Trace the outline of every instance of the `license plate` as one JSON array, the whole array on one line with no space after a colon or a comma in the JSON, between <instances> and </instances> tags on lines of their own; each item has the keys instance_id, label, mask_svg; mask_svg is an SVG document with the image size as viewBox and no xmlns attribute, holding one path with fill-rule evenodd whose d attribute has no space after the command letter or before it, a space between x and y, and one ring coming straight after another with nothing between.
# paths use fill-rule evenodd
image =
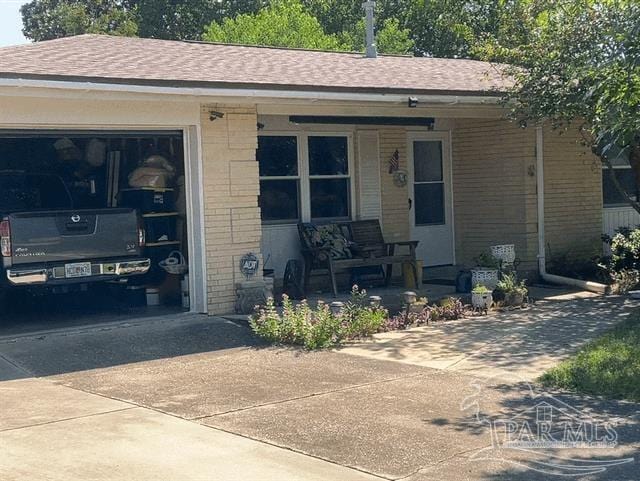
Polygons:
<instances>
[{"instance_id":1,"label":"license plate","mask_svg":"<svg viewBox=\"0 0 640 481\"><path fill-rule=\"evenodd\" d=\"M84 277L91 276L91 263L75 263L71 264L65 264L65 277L70 278Z\"/></svg>"}]
</instances>

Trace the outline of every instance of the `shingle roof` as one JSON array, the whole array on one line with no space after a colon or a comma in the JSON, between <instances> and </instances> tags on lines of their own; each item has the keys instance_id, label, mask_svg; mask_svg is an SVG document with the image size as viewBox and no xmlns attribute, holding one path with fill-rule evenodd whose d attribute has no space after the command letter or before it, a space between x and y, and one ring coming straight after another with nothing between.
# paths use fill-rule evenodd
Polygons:
<instances>
[{"instance_id":1,"label":"shingle roof","mask_svg":"<svg viewBox=\"0 0 640 481\"><path fill-rule=\"evenodd\" d=\"M373 60L360 54L215 44L209 43L118 37L102 35L82 35L25 45L0 48L0 78L38 78L62 80L111 82L130 84L217 87L241 87L279 89L405 93L443 93L461 95L491 94L504 89L507 82L500 73L499 66L474 60L380 56Z\"/></svg>"}]
</instances>

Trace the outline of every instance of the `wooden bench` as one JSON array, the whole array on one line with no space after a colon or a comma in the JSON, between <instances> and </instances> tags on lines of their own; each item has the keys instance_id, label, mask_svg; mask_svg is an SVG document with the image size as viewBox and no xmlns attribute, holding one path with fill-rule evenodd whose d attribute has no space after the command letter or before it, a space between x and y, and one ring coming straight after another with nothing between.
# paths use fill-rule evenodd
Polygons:
<instances>
[{"instance_id":1,"label":"wooden bench","mask_svg":"<svg viewBox=\"0 0 640 481\"><path fill-rule=\"evenodd\" d=\"M379 220L361 220L363 221L337 222L329 224L317 225L306 223L298 223L298 228L304 262L304 273L303 290L307 293L309 281L312 271L319 270L326 270L330 278L333 294L337 296L336 272L359 267L376 266L385 267L385 286L389 285L392 275L393 264L409 262L413 268L414 279L418 279L415 252L419 241L385 242L380 225ZM408 252L402 254L396 253L396 247L407 246Z\"/></svg>"}]
</instances>

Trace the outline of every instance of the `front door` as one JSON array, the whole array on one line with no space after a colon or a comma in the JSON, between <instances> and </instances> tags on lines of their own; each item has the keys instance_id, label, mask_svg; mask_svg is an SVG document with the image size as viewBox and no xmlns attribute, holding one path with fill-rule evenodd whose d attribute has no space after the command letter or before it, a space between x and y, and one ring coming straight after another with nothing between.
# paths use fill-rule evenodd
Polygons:
<instances>
[{"instance_id":1,"label":"front door","mask_svg":"<svg viewBox=\"0 0 640 481\"><path fill-rule=\"evenodd\" d=\"M452 199L451 190L451 163L448 133L431 132L429 133L411 134L409 138L409 196L412 240L418 240L417 258L423 261L425 266L436 266L454 264Z\"/></svg>"}]
</instances>

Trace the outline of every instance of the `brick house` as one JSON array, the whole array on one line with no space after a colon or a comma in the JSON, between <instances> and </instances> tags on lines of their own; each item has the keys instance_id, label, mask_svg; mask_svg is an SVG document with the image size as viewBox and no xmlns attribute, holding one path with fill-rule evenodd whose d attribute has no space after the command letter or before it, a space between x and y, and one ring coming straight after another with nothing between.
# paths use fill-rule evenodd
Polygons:
<instances>
[{"instance_id":1,"label":"brick house","mask_svg":"<svg viewBox=\"0 0 640 481\"><path fill-rule=\"evenodd\" d=\"M535 274L546 253L598 249L603 225L602 166L580 146L577 136L559 135L547 128L525 127L504 120L505 112L498 101L504 80L491 64L467 60L381 56L369 59L357 54L238 46L91 35L81 36L0 49L0 133L64 130L178 132L183 136L193 310L217 314L233 311L240 256L252 251L281 278L286 260L299 256L296 222L342 218L379 218L388 240L420 239L419 256L426 266L469 265L479 253L496 243L515 243L524 270Z\"/></svg>"}]
</instances>

